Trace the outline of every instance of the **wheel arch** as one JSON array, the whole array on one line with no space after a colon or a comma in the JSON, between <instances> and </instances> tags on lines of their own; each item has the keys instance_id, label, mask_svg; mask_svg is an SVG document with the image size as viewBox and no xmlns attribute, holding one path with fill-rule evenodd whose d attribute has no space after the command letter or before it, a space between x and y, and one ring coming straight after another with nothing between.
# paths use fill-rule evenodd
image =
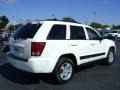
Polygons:
<instances>
[{"instance_id":1,"label":"wheel arch","mask_svg":"<svg viewBox=\"0 0 120 90\"><path fill-rule=\"evenodd\" d=\"M77 65L77 60L74 54L70 53L66 54L64 54L59 57L59 58L66 57L71 59L75 65L76 67Z\"/></svg>"},{"instance_id":2,"label":"wheel arch","mask_svg":"<svg viewBox=\"0 0 120 90\"><path fill-rule=\"evenodd\" d=\"M115 46L110 46L107 50L105 57L107 57L108 54L110 49L112 49L115 55L116 51L116 50Z\"/></svg>"},{"instance_id":3,"label":"wheel arch","mask_svg":"<svg viewBox=\"0 0 120 90\"><path fill-rule=\"evenodd\" d=\"M112 46L108 49L110 50L111 48L114 52L115 54L116 51L114 46Z\"/></svg>"},{"instance_id":4,"label":"wheel arch","mask_svg":"<svg viewBox=\"0 0 120 90\"><path fill-rule=\"evenodd\" d=\"M70 53L66 53L68 54L64 54L59 57L57 62L53 71L54 73L54 69L55 70L57 66L60 61L59 62L60 58L65 57L70 58L74 64L75 66L75 70L77 67L77 60L74 54Z\"/></svg>"},{"instance_id":5,"label":"wheel arch","mask_svg":"<svg viewBox=\"0 0 120 90\"><path fill-rule=\"evenodd\" d=\"M112 49L115 55L116 49L114 46L111 46L109 49L109 50Z\"/></svg>"}]
</instances>

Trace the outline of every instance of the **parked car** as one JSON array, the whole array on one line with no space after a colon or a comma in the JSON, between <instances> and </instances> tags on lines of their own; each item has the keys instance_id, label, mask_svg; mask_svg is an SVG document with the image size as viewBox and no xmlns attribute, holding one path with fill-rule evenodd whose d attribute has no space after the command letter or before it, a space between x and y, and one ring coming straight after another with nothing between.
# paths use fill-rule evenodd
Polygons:
<instances>
[{"instance_id":1,"label":"parked car","mask_svg":"<svg viewBox=\"0 0 120 90\"><path fill-rule=\"evenodd\" d=\"M91 27L86 25L81 24L73 23L58 21L38 21L30 23L24 25L15 32L9 40L10 50L7 54L8 54L8 59L11 64L15 67L22 70L29 72L36 73L52 73L53 79L59 83L66 83L71 80L74 74L75 70L79 65L90 62L102 59L104 60L104 63L109 65L113 63L114 59L114 54L116 50L115 44L112 40L103 39L99 33Z\"/></svg>"},{"instance_id":2,"label":"parked car","mask_svg":"<svg viewBox=\"0 0 120 90\"><path fill-rule=\"evenodd\" d=\"M112 37L116 39L120 38L120 31L118 30L113 30L112 32L108 34L108 37Z\"/></svg>"},{"instance_id":3,"label":"parked car","mask_svg":"<svg viewBox=\"0 0 120 90\"><path fill-rule=\"evenodd\" d=\"M110 36L110 37L108 36L110 35L108 34L113 32L113 30L108 30L102 29L104 30L100 30L98 31L103 38L112 38L114 38Z\"/></svg>"}]
</instances>

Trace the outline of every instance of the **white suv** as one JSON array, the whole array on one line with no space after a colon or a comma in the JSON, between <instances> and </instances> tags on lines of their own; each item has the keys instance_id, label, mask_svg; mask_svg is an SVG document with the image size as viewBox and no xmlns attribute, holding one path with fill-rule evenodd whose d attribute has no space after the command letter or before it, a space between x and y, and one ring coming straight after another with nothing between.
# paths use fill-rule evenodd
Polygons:
<instances>
[{"instance_id":1,"label":"white suv","mask_svg":"<svg viewBox=\"0 0 120 90\"><path fill-rule=\"evenodd\" d=\"M120 31L118 30L114 30L110 33L108 33L108 37L110 37L110 36L116 39L119 39L120 37Z\"/></svg>"},{"instance_id":2,"label":"white suv","mask_svg":"<svg viewBox=\"0 0 120 90\"><path fill-rule=\"evenodd\" d=\"M89 26L75 23L64 22L60 21L38 21L36 22L28 23L24 25L15 32L11 37L9 41L10 47L10 51L7 53L9 62L15 67L22 70L34 73L52 73L54 77L54 79L60 83L65 83L72 79L75 69L79 65L93 61L102 59L104 60L106 64L112 64L113 62L114 52L115 54L116 49L115 45L113 41L101 38L100 34L95 30Z\"/></svg>"}]
</instances>

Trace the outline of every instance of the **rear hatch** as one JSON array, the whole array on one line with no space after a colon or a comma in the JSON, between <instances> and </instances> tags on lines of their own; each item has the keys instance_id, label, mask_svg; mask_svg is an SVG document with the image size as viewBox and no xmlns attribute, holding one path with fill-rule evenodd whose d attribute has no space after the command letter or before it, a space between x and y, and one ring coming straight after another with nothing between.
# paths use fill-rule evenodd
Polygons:
<instances>
[{"instance_id":1,"label":"rear hatch","mask_svg":"<svg viewBox=\"0 0 120 90\"><path fill-rule=\"evenodd\" d=\"M31 57L31 43L33 38L41 26L43 24L38 23L34 24L28 23L24 25L15 31L13 35L11 36L9 41L10 45L10 53L15 56L22 58L27 59Z\"/></svg>"}]
</instances>

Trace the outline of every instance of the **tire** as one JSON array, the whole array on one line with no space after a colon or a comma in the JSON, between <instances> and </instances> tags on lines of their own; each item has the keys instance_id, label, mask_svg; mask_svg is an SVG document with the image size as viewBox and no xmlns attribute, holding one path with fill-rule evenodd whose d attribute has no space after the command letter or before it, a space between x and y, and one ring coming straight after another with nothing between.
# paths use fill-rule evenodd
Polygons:
<instances>
[{"instance_id":1,"label":"tire","mask_svg":"<svg viewBox=\"0 0 120 90\"><path fill-rule=\"evenodd\" d=\"M53 73L54 75L53 76L56 83L61 84L69 82L72 78L74 74L74 64L72 60L68 58L65 57L61 57L63 58L60 58Z\"/></svg>"},{"instance_id":2,"label":"tire","mask_svg":"<svg viewBox=\"0 0 120 90\"><path fill-rule=\"evenodd\" d=\"M112 49L110 49L108 53L106 60L105 58L105 63L106 65L110 65L113 64L114 60L114 50Z\"/></svg>"}]
</instances>

